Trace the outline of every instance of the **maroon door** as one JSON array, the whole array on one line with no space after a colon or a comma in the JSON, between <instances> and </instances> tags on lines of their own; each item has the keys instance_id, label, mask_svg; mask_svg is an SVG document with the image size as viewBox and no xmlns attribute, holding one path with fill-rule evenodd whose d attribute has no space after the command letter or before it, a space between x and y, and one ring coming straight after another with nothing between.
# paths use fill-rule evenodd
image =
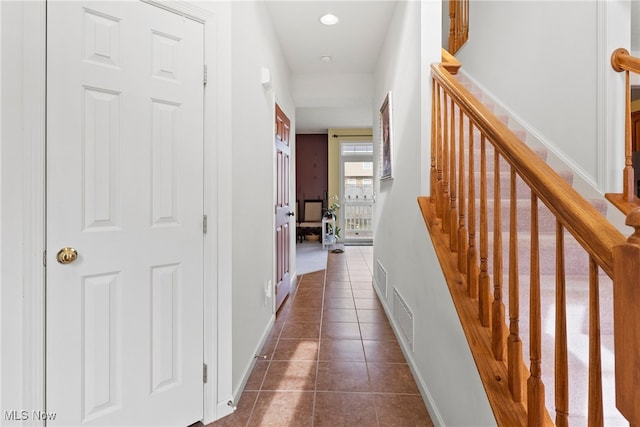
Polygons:
<instances>
[{"instance_id":1,"label":"maroon door","mask_svg":"<svg viewBox=\"0 0 640 427\"><path fill-rule=\"evenodd\" d=\"M280 307L290 290L290 265L291 219L293 215L290 205L290 145L289 141L290 131L290 121L276 103L276 132L275 136L276 156L276 203L275 212L276 216L275 227L276 271L276 311Z\"/></svg>"}]
</instances>

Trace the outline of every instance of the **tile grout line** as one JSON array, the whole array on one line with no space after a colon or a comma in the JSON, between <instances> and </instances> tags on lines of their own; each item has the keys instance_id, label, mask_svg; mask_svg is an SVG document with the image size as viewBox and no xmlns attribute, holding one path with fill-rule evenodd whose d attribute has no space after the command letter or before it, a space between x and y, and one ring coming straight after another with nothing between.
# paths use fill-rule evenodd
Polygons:
<instances>
[{"instance_id":1,"label":"tile grout line","mask_svg":"<svg viewBox=\"0 0 640 427\"><path fill-rule=\"evenodd\" d=\"M256 398L252 406L252 408L245 427L249 427L252 418L257 404L261 394L264 392L263 387L272 364L276 349L277 349L280 342L281 336L285 326L289 320L290 312L291 308L288 308L286 313L284 316L283 324L280 326L280 330L278 331L274 346L270 356L267 355L268 359L267 367L259 387L258 388ZM289 304L293 304L293 300L296 296L299 289L300 283L305 279L303 274L301 279L297 279L296 289L294 295L289 295ZM271 392L276 392L276 390Z\"/></svg>"},{"instance_id":2,"label":"tile grout line","mask_svg":"<svg viewBox=\"0 0 640 427\"><path fill-rule=\"evenodd\" d=\"M315 417L317 402L317 396L322 393L317 390L320 358L320 349L322 341L322 333L324 318L324 311L327 294L327 284L329 269L329 257L327 257L327 265L323 272L322 285L322 301L320 309L320 320L318 342L318 350L316 356L316 374L313 395L312 413L311 426L315 425ZM290 322L291 310L290 306L285 315L279 330L275 339L275 344L269 358L265 374L261 382L246 425L248 426L255 415L255 411L260 395L264 392L263 388L267 375L273 363L276 350L282 338L282 334L286 325ZM360 333L360 343L364 356L364 341L362 337L361 324L355 304L355 296L352 285L352 281L349 272L349 258L344 260L344 266L347 270L349 287L356 314L356 319ZM377 412L377 407L375 399L375 395L381 393L372 393L370 386L369 374L367 369L367 379L369 383L369 392L344 392L350 394L360 394L373 397L374 413L376 420L376 425L379 425L379 418ZM289 303L293 304L297 296L299 290L306 282L303 274ZM367 366L365 357L365 366ZM326 391L332 393L331 391Z\"/></svg>"},{"instance_id":3,"label":"tile grout line","mask_svg":"<svg viewBox=\"0 0 640 427\"><path fill-rule=\"evenodd\" d=\"M368 391L362 394L372 398L373 412L376 419L376 426L380 427L380 419L378 413L376 394L383 394L381 393L373 393L371 386L371 379L369 371L369 364L364 345L364 339L362 335L361 323L356 304L356 300L352 283L349 265L349 257L346 257L345 264L348 276L349 288L351 292L351 299L353 302L354 311L356 312L356 319L360 336L360 344L363 352L365 368L367 373L367 379ZM360 253L360 257L364 261L364 256ZM329 265L329 258L327 262Z\"/></svg>"},{"instance_id":4,"label":"tile grout line","mask_svg":"<svg viewBox=\"0 0 640 427\"><path fill-rule=\"evenodd\" d=\"M352 285L351 276L349 268L349 260L347 257L347 269L349 273L350 284L351 288L354 306L356 313L356 318L358 323L358 327L360 332L360 340L363 351L364 358L365 362L365 366L367 374L367 378L369 389L368 395L373 399L373 405L374 413L376 420L376 425L380 427L380 421L378 413L377 400L376 396L373 392L371 384L371 378L369 370L369 362L364 344L364 338L362 332L360 317L358 313L354 291ZM360 257L364 260L364 256L360 253Z\"/></svg>"},{"instance_id":5,"label":"tile grout line","mask_svg":"<svg viewBox=\"0 0 640 427\"><path fill-rule=\"evenodd\" d=\"M267 354L268 360L267 367L258 388L256 398L252 406L251 411L247 420L245 427L249 427L252 418L257 404L260 397L263 392L264 383L270 370L274 355L279 343L282 332L288 320L290 313L290 308L285 315L285 317L275 340L275 344L272 351L270 356ZM296 291L293 296L289 295L289 297L295 297L299 288L298 287L300 283L303 279L300 280L296 279L298 282L296 286ZM289 301L290 304L293 301ZM254 367L255 370L255 364Z\"/></svg>"},{"instance_id":6,"label":"tile grout line","mask_svg":"<svg viewBox=\"0 0 640 427\"><path fill-rule=\"evenodd\" d=\"M327 261L325 266L323 278L322 295L322 303L320 309L320 323L318 339L318 347L316 357L316 370L314 387L313 394L313 400L311 422L312 427L315 425L315 416L317 396L317 389L319 369L320 351L321 346L322 342L322 333L324 310L325 296L326 290L326 286L328 263L328 255L327 257Z\"/></svg>"}]
</instances>

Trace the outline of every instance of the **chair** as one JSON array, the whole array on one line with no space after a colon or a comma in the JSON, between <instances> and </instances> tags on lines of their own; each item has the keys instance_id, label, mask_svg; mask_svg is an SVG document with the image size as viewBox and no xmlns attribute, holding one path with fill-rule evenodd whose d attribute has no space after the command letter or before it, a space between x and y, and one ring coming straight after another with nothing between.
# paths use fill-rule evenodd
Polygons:
<instances>
[{"instance_id":1,"label":"chair","mask_svg":"<svg viewBox=\"0 0 640 427\"><path fill-rule=\"evenodd\" d=\"M322 227L322 222L323 200L304 200L304 206L303 214L304 216L303 221L299 223L299 227L302 231L302 229L316 228L321 229ZM302 233L298 233L299 236L302 236Z\"/></svg>"},{"instance_id":2,"label":"chair","mask_svg":"<svg viewBox=\"0 0 640 427\"><path fill-rule=\"evenodd\" d=\"M300 204L298 200L296 200L295 212L296 226L296 236L297 242L302 242L303 238L301 231L300 222L300 214L299 216L300 211L299 206Z\"/></svg>"}]
</instances>

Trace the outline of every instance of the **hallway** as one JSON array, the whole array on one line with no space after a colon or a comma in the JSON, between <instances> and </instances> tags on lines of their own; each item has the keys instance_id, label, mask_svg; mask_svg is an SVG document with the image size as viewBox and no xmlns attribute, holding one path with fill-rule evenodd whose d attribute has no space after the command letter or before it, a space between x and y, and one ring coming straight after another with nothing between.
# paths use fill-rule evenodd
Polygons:
<instances>
[{"instance_id":1,"label":"hallway","mask_svg":"<svg viewBox=\"0 0 640 427\"><path fill-rule=\"evenodd\" d=\"M432 426L427 410L395 336L372 286L373 247L347 246L342 254L329 253L326 270L300 275L296 292L285 301L279 313L272 333L261 353L264 359L258 360L242 395L235 413L210 425L211 427L230 426L276 426L281 427L316 426Z\"/></svg>"}]
</instances>

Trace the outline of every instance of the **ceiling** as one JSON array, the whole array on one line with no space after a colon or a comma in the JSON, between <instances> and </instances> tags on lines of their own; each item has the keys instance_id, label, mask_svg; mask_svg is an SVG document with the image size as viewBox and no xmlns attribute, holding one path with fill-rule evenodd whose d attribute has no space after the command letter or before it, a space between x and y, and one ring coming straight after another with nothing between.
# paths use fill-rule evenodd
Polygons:
<instances>
[{"instance_id":1,"label":"ceiling","mask_svg":"<svg viewBox=\"0 0 640 427\"><path fill-rule=\"evenodd\" d=\"M406 0L389 1L385 0L344 0L334 1L312 0L264 0L271 18L291 74L291 93L296 106L296 133L326 132L329 127L371 127L373 118L372 112L373 98L373 71L382 48L397 2ZM640 49L640 26L637 22L640 18L640 0L632 0L632 38L631 49L634 54ZM332 13L340 18L340 22L332 26L321 25L319 18L326 13ZM327 55L333 57L330 63L322 62L321 57Z\"/></svg>"},{"instance_id":2,"label":"ceiling","mask_svg":"<svg viewBox=\"0 0 640 427\"><path fill-rule=\"evenodd\" d=\"M296 105L296 129L298 133L311 132L322 132L331 127L371 127L373 98L373 75L397 2L380 0L351 0L329 1L305 0L267 0L266 4L291 74L291 93ZM339 22L331 27L320 23L320 16L330 12L339 18ZM322 62L322 56L331 56L331 62Z\"/></svg>"}]
</instances>

